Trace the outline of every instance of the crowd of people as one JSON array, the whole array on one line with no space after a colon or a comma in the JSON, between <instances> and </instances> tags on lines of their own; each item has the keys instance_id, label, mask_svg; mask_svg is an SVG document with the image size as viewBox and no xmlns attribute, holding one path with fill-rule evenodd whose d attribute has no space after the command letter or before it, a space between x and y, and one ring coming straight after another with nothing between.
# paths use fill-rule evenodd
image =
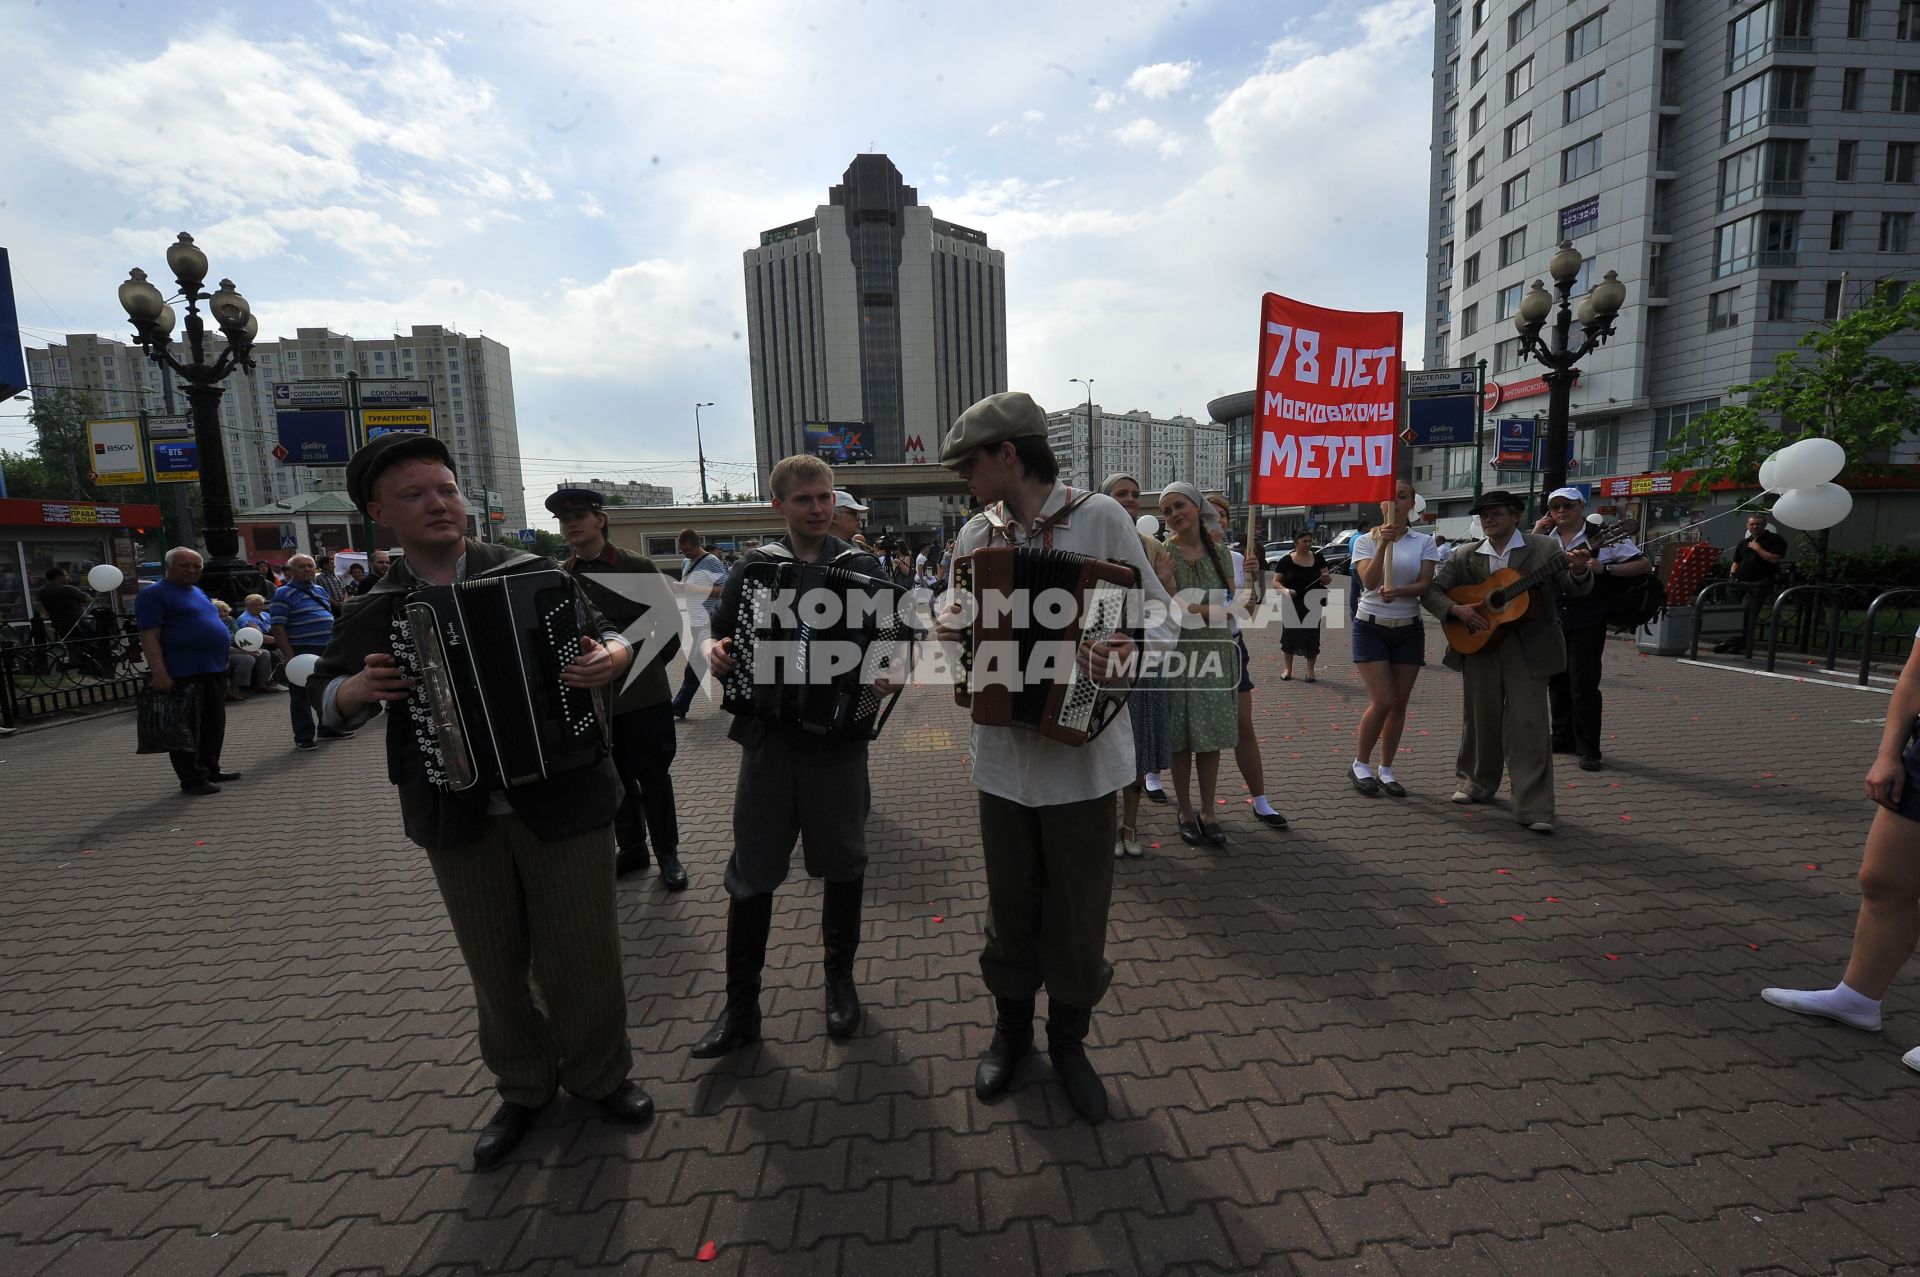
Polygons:
<instances>
[{"instance_id":1,"label":"crowd of people","mask_svg":"<svg viewBox=\"0 0 1920 1277\"><path fill-rule=\"evenodd\" d=\"M386 713L386 752L405 837L425 850L474 987L481 1057L494 1075L501 1103L474 1143L476 1169L501 1163L559 1089L593 1102L611 1122L646 1123L654 1103L633 1079L614 899L616 879L653 868L669 893L688 888L673 783L677 728L703 684L739 673L749 566L823 564L939 592L931 639L952 649L968 641L964 606L944 589L955 562L1000 545L1067 551L1130 566L1148 606L1143 625L1081 644L1074 667L1096 685L1131 684L1125 722L1080 744L974 715L969 750L989 908L978 968L994 1003L993 1036L975 1066L974 1092L985 1103L1008 1091L1037 1041L1038 995L1046 993L1045 1052L1074 1112L1095 1123L1108 1113L1107 1091L1085 1043L1114 974L1104 952L1116 865L1141 856L1141 803L1173 804L1180 838L1196 848L1229 845L1219 808L1221 754L1232 751L1260 826L1289 828L1267 797L1243 624L1254 623L1249 591L1279 599L1283 680L1315 681L1333 575L1305 536L1272 571L1231 548L1225 499L1177 481L1161 491L1155 527L1142 518L1140 483L1119 473L1091 493L1062 482L1039 405L1017 391L981 400L956 420L940 451L981 507L949 545L874 546L859 527L865 511L817 457L789 457L772 468L772 505L787 530L725 562L685 528L676 573L610 543L602 494L568 487L548 500L568 542L581 636L559 682L608 696L610 753L596 763L525 783L449 787L415 713ZM1426 617L1452 627L1445 663L1459 671L1464 722L1450 801L1487 804L1507 780L1513 818L1528 830L1553 833L1555 752L1600 768L1605 609L1593 606L1597 582L1651 570L1630 540L1592 532L1578 488L1555 490L1533 531L1521 529L1522 499L1492 490L1475 504L1483 535L1445 548L1412 524L1413 490L1401 483L1390 516L1352 544L1355 613L1348 643L1368 703L1357 726L1350 784L1367 798L1410 796L1394 766L1427 651ZM314 669L288 691L295 748L341 738L416 695L411 656L396 645L398 608L412 590L552 568L552 560L469 540L452 456L431 436L394 434L356 452L346 476L355 505L393 531L404 554L356 584L310 556L294 555L273 591L228 617L196 588L202 558L184 546L166 554L166 579L140 593L136 612L156 691L190 691L195 747L170 755L183 791L201 796L241 777L223 768L225 689L263 691L305 657ZM740 750L726 871L725 995L714 1022L689 1049L697 1059L721 1059L760 1040L773 906L800 849L805 873L822 880L820 997L827 1036L849 1038L865 1019L854 968L862 936L871 790L866 739L825 736L784 719L738 713L727 735ZM1767 990L1769 1002L1863 1027L1878 1027L1878 1000L1920 933L1920 761L1910 728L1920 709L1920 654L1904 675L1867 793L1884 808L1870 841L1854 960L1834 991ZM1511 574L1539 592L1537 605L1513 620L1484 596ZM894 663L861 674L881 697L899 692L910 674ZM684 642L687 668L676 693L668 672Z\"/></svg>"}]
</instances>

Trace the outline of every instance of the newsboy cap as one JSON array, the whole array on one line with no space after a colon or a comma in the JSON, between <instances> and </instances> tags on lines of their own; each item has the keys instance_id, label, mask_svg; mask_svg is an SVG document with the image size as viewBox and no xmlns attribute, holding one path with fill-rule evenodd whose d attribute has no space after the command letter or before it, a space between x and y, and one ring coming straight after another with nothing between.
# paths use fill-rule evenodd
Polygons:
<instances>
[{"instance_id":1,"label":"newsboy cap","mask_svg":"<svg viewBox=\"0 0 1920 1277\"><path fill-rule=\"evenodd\" d=\"M440 461L451 471L457 470L453 458L445 444L430 434L413 432L392 432L374 439L353 454L346 467L346 481L348 494L355 507L365 513L377 477L386 469L403 460L421 458Z\"/></svg>"},{"instance_id":2,"label":"newsboy cap","mask_svg":"<svg viewBox=\"0 0 1920 1277\"><path fill-rule=\"evenodd\" d=\"M557 515L575 511L597 510L605 505L605 495L598 490L576 486L560 487L545 499L544 505L550 513Z\"/></svg>"},{"instance_id":3,"label":"newsboy cap","mask_svg":"<svg viewBox=\"0 0 1920 1277\"><path fill-rule=\"evenodd\" d=\"M940 463L951 468L976 449L1023 437L1047 437L1046 415L1028 393L1016 391L993 394L978 401L960 415L945 437L940 456Z\"/></svg>"},{"instance_id":4,"label":"newsboy cap","mask_svg":"<svg viewBox=\"0 0 1920 1277\"><path fill-rule=\"evenodd\" d=\"M1469 514L1480 514L1491 508L1505 507L1517 512L1525 509L1525 502L1519 497L1509 491L1497 489L1486 491L1470 509Z\"/></svg>"}]
</instances>

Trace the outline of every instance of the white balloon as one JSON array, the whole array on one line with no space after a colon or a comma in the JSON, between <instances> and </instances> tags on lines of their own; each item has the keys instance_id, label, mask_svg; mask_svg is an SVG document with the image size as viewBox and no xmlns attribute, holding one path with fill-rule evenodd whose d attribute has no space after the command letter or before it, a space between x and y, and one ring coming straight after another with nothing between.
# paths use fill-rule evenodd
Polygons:
<instances>
[{"instance_id":1,"label":"white balloon","mask_svg":"<svg viewBox=\"0 0 1920 1277\"><path fill-rule=\"evenodd\" d=\"M287 664L285 674L288 682L293 686L302 687L306 685L319 659L318 655L313 653L303 653L292 658Z\"/></svg>"},{"instance_id":2,"label":"white balloon","mask_svg":"<svg viewBox=\"0 0 1920 1277\"><path fill-rule=\"evenodd\" d=\"M1416 492L1413 499L1412 512L1415 516L1423 514L1427 507L1427 502L1423 495Z\"/></svg>"},{"instance_id":3,"label":"white balloon","mask_svg":"<svg viewBox=\"0 0 1920 1277\"><path fill-rule=\"evenodd\" d=\"M1139 531L1144 535L1151 537L1157 535L1160 527L1159 521L1154 515L1144 514L1138 518L1136 525Z\"/></svg>"},{"instance_id":4,"label":"white balloon","mask_svg":"<svg viewBox=\"0 0 1920 1277\"><path fill-rule=\"evenodd\" d=\"M99 564L89 570L87 580L92 590L99 592L108 592L118 589L125 579L124 574L118 567L111 564Z\"/></svg>"},{"instance_id":5,"label":"white balloon","mask_svg":"<svg viewBox=\"0 0 1920 1277\"><path fill-rule=\"evenodd\" d=\"M1827 484L1841 472L1847 460L1844 448L1836 441L1824 438L1807 438L1787 446L1770 458L1773 464L1770 487L1780 491L1816 487Z\"/></svg>"},{"instance_id":6,"label":"white balloon","mask_svg":"<svg viewBox=\"0 0 1920 1277\"><path fill-rule=\"evenodd\" d=\"M235 645L244 651L251 652L260 650L264 643L264 636L261 630L252 626L246 626L238 629L235 634Z\"/></svg>"},{"instance_id":7,"label":"white balloon","mask_svg":"<svg viewBox=\"0 0 1920 1277\"><path fill-rule=\"evenodd\" d=\"M1778 460L1781 450L1776 450L1763 461L1759 469L1758 478L1762 491L1784 491L1777 478Z\"/></svg>"},{"instance_id":8,"label":"white balloon","mask_svg":"<svg viewBox=\"0 0 1920 1277\"><path fill-rule=\"evenodd\" d=\"M1828 482L1814 486L1793 488L1782 494L1772 508L1771 516L1786 526L1805 531L1816 531L1832 527L1848 516L1853 504L1850 493L1839 485Z\"/></svg>"}]
</instances>

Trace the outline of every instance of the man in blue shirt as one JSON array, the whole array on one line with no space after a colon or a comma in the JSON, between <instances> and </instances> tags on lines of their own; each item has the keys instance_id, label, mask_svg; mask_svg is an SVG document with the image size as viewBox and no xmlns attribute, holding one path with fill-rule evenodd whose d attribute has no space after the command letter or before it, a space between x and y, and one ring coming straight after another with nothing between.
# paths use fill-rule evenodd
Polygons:
<instances>
[{"instance_id":1,"label":"man in blue shirt","mask_svg":"<svg viewBox=\"0 0 1920 1277\"><path fill-rule=\"evenodd\" d=\"M272 640L285 666L298 654L310 653L317 656L324 651L333 633L334 611L326 591L315 582L317 562L309 555L295 554L287 563L288 580L275 591L269 611ZM317 749L315 720L309 696L304 687L290 685L290 717L297 750L307 751ZM353 732L322 728L318 732L319 738L334 739L350 737Z\"/></svg>"},{"instance_id":2,"label":"man in blue shirt","mask_svg":"<svg viewBox=\"0 0 1920 1277\"><path fill-rule=\"evenodd\" d=\"M219 792L217 781L238 780L240 774L223 772L219 766L225 731L225 700L230 634L210 598L197 587L205 564L200 554L188 547L176 547L165 554L165 579L143 589L136 598L135 615L154 691L172 694L194 714L196 748L168 753L183 791L197 796Z\"/></svg>"}]
</instances>

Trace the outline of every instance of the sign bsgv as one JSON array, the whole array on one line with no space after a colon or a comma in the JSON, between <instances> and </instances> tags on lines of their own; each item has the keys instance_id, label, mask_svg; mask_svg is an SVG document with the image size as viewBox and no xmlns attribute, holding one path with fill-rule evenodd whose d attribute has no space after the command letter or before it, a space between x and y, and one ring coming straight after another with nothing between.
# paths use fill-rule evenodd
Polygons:
<instances>
[{"instance_id":1,"label":"sign bsgv","mask_svg":"<svg viewBox=\"0 0 1920 1277\"><path fill-rule=\"evenodd\" d=\"M1393 498L1396 437L1399 427L1402 315L1398 312L1348 312L1315 307L1270 293L1263 296L1257 417L1250 498L1255 505L1321 505L1384 500Z\"/></svg>"}]
</instances>

